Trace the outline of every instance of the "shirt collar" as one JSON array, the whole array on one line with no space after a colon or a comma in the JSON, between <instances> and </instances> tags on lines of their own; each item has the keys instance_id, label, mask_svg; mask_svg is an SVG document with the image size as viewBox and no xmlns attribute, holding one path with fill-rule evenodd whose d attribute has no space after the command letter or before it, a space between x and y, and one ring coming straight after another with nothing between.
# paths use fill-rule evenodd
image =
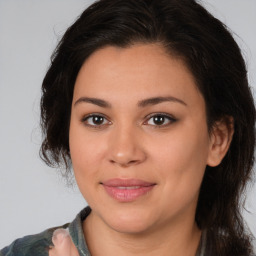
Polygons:
<instances>
[{"instance_id":1,"label":"shirt collar","mask_svg":"<svg viewBox=\"0 0 256 256\"><path fill-rule=\"evenodd\" d=\"M68 228L69 232L73 242L77 248L81 256L91 256L86 243L83 232L82 224L86 217L90 214L91 210L89 206L85 208L76 216L76 217L73 222L71 222Z\"/></svg>"}]
</instances>

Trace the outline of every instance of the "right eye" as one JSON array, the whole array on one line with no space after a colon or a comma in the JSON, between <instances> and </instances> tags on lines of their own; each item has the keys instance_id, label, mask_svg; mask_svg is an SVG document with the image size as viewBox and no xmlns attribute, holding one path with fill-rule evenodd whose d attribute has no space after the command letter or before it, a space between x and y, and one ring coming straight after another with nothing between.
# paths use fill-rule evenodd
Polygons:
<instances>
[{"instance_id":1,"label":"right eye","mask_svg":"<svg viewBox=\"0 0 256 256\"><path fill-rule=\"evenodd\" d=\"M92 115L87 116L82 119L82 121L85 125L90 126L96 128L101 128L99 127L112 123L104 117L105 116L94 114L90 114Z\"/></svg>"}]
</instances>

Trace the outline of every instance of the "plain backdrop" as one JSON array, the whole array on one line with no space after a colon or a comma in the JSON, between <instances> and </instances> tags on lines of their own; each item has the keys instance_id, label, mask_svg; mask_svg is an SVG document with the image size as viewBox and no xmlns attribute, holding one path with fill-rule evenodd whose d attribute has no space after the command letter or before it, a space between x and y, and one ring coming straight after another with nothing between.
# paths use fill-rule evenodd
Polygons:
<instances>
[{"instance_id":1,"label":"plain backdrop","mask_svg":"<svg viewBox=\"0 0 256 256\"><path fill-rule=\"evenodd\" d=\"M41 140L39 125L39 114L40 88L42 80L49 64L50 56L57 42L68 26L73 23L77 16L93 1L71 0L0 0L0 249L10 243L16 238L40 232L50 227L64 224L73 220L75 216L86 204L76 187L68 188L63 179L55 170L46 166L40 159L38 154ZM235 38L242 49L245 58L248 65L250 85L256 89L256 0L206 0L202 2L210 12L227 24L235 34ZM256 188L255 181L248 187L246 209L243 214L252 232L256 235Z\"/></svg>"}]
</instances>

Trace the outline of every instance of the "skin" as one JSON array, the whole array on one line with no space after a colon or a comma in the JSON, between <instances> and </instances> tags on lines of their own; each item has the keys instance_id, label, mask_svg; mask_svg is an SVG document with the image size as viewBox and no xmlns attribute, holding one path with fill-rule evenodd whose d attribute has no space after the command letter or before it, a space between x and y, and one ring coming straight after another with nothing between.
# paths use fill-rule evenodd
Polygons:
<instances>
[{"instance_id":1,"label":"skin","mask_svg":"<svg viewBox=\"0 0 256 256\"><path fill-rule=\"evenodd\" d=\"M93 210L83 224L85 238L92 255L115 255L195 255L200 239L201 233L195 222L195 214L199 191L206 165L215 166L219 164L227 151L232 137L231 133L223 123L218 122L210 135L207 128L205 103L204 98L197 88L194 77L181 60L167 54L160 44L137 44L127 48L120 48L108 46L93 53L84 63L79 73L75 84L70 123L70 151L74 172L80 191ZM138 179L155 184L149 192L130 202L120 202L107 194L101 182L114 178L129 179ZM164 97L164 101L151 103L145 100L157 97ZM159 125L152 116L159 116L160 112L163 123ZM102 123L98 123L88 115L101 116ZM84 100L84 97L98 99L103 101Z\"/></svg>"},{"instance_id":2,"label":"skin","mask_svg":"<svg viewBox=\"0 0 256 256\"><path fill-rule=\"evenodd\" d=\"M67 230L63 229L58 229L54 231L53 235L52 240L54 247L49 250L49 256L79 256L79 254Z\"/></svg>"}]
</instances>

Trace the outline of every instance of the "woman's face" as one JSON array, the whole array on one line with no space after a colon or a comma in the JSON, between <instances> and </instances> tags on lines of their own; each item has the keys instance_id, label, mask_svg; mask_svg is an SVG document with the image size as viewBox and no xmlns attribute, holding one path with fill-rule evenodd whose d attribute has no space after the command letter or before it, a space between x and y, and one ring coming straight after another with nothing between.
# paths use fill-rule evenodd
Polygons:
<instances>
[{"instance_id":1,"label":"woman's face","mask_svg":"<svg viewBox=\"0 0 256 256\"><path fill-rule=\"evenodd\" d=\"M75 175L80 191L92 209L92 214L101 222L116 231L132 233L145 232L162 226L173 225L179 221L186 225L194 220L199 191L206 165L211 157L211 140L207 130L205 103L203 98L196 86L194 78L182 61L166 54L161 46L152 44L139 44L125 49L109 46L95 52L86 60L79 73L75 84L70 125L70 151Z\"/></svg>"}]
</instances>

